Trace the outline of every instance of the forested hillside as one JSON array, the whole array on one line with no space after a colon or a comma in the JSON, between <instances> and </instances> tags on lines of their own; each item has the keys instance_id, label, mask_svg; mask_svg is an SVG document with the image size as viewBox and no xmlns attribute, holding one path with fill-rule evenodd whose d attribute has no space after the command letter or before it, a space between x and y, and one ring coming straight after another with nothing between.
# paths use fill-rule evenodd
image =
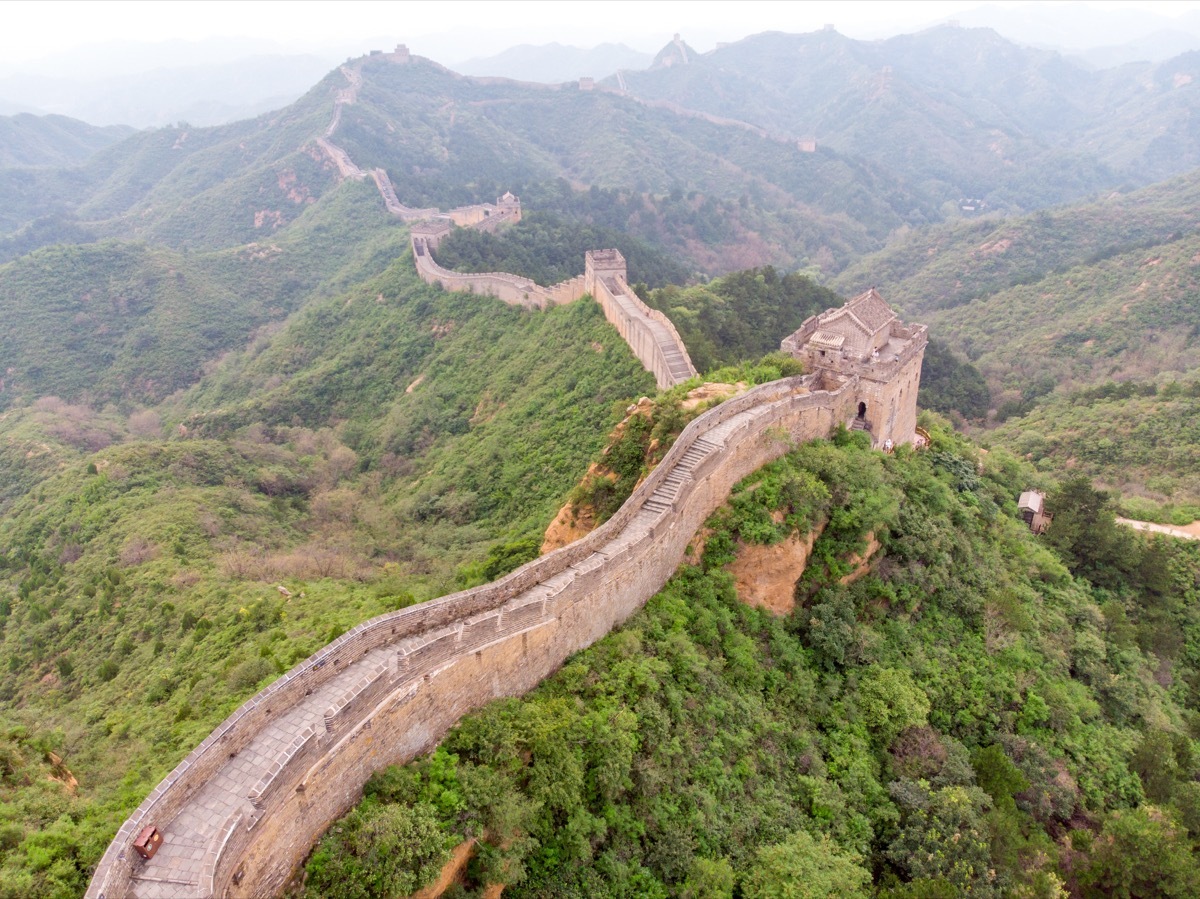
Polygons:
<instances>
[{"instance_id":1,"label":"forested hillside","mask_svg":"<svg viewBox=\"0 0 1200 899\"><path fill-rule=\"evenodd\" d=\"M1084 481L1056 492L1054 552L1034 539L1016 517L1015 498L1031 474L1010 455L978 453L928 418L935 435L932 451L883 457L848 434L806 445L745 481L697 538L704 549L626 626L575 658L531 696L495 703L460 723L434 753L410 765L381 772L367 785L365 801L325 836L307 865L307 895L352 897L406 893L433 878L455 844L477 838L476 857L447 896L494 895L486 885L504 884L504 896L901 897L1119 895L1186 897L1200 891L1197 721L1196 588L1200 554L1188 544L1146 541L1120 528ZM740 603L730 568L740 556L811 533L818 535L789 614L776 617ZM873 538L881 545L866 574L854 566Z\"/></svg>"},{"instance_id":2,"label":"forested hillside","mask_svg":"<svg viewBox=\"0 0 1200 899\"><path fill-rule=\"evenodd\" d=\"M985 438L1028 454L1048 471L1080 467L1132 498L1193 507L1197 498L1192 471L1188 375L1200 364L1200 286L1196 275L1200 249L1200 225L1196 204L1200 178L1193 174L1096 202L1043 211L1029 216L942 226L910 234L881 253L864 258L838 277L834 283L846 290L868 277L909 316L928 322L934 334L967 357L986 376L999 429ZM1170 518L1173 512L1135 504L1141 514Z\"/></svg>"},{"instance_id":3,"label":"forested hillside","mask_svg":"<svg viewBox=\"0 0 1200 899\"><path fill-rule=\"evenodd\" d=\"M81 121L58 115L44 116L20 114L12 116L0 116L0 169L18 167L47 168L81 163L98 151L130 135L133 129L120 126L96 127Z\"/></svg>"},{"instance_id":4,"label":"forested hillside","mask_svg":"<svg viewBox=\"0 0 1200 899\"><path fill-rule=\"evenodd\" d=\"M447 208L519 193L525 219L494 234L456 230L437 249L438 262L462 270L508 270L548 284L581 272L585 250L620 247L639 296L674 322L699 370L729 387L795 373L796 361L768 355L807 317L871 286L930 333L919 402L974 430L970 440L933 415L930 451L871 452L854 432L806 445L746 481L697 536L692 560L629 626L573 659L534 695L482 709L427 758L374 778L364 805L334 827L308 863L308 895L399 896L437 872L451 846L476 837L475 858L445 895L570 896L775 897L802 881L818 895L916 897L1198 896L1200 831L1200 557L1192 544L1147 541L1112 524L1114 509L1181 522L1200 513L1196 460L1200 176L1141 186L1196 163L1194 58L1097 74L977 31L945 28L871 45L833 34L763 35L627 78L628 92L464 78L420 57L352 59L287 109L217 128L163 127L121 139L72 127L34 142L0 127L0 658L0 897L79 896L118 826L169 770L249 695L363 619L499 577L536 555L548 523L570 498L610 516L692 416L679 388L601 454L608 434L655 382L590 300L536 312L423 284L415 274L405 223L388 214L374 182L352 171L383 168L403 205ZM736 567L814 541L787 613L775 618L738 600ZM1054 528L1037 539L1017 519L1016 497L1030 487L1048 490ZM328 134L353 160L347 176L318 141ZM35 151L59 163L5 167Z\"/></svg>"},{"instance_id":5,"label":"forested hillside","mask_svg":"<svg viewBox=\"0 0 1200 899\"><path fill-rule=\"evenodd\" d=\"M806 34L762 33L690 58L687 64L623 73L623 84L636 96L742 121L873 161L924 201L951 215L983 209L1028 210L1064 202L1125 183L1143 184L1180 174L1200 164L1200 137L1193 120L1200 96L1195 83L1200 55L1186 54L1161 64L1139 64L1095 72L1049 51L1017 46L988 29L943 26L882 41L855 41L829 29Z\"/></svg>"},{"instance_id":6,"label":"forested hillside","mask_svg":"<svg viewBox=\"0 0 1200 899\"><path fill-rule=\"evenodd\" d=\"M246 346L258 329L275 327L314 295L327 295L374 273L404 248L406 235L375 203L375 194L364 185L347 182L270 240L209 253L192 253L141 242L106 241L40 249L0 267L0 357L8 360L0 389L0 410L48 395L97 405L153 403L196 382L223 353Z\"/></svg>"}]
</instances>

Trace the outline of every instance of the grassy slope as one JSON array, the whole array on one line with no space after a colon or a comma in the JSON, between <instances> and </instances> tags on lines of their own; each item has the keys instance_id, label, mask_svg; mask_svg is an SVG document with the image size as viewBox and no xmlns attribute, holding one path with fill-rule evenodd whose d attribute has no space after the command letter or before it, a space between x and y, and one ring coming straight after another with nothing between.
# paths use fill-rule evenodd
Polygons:
<instances>
[{"instance_id":1,"label":"grassy slope","mask_svg":"<svg viewBox=\"0 0 1200 899\"><path fill-rule=\"evenodd\" d=\"M60 115L37 116L26 114L12 116L0 116L0 168L62 166L81 163L94 153L128 136L133 130L125 126L98 127Z\"/></svg>"},{"instance_id":2,"label":"grassy slope","mask_svg":"<svg viewBox=\"0 0 1200 899\"><path fill-rule=\"evenodd\" d=\"M986 435L986 439L1029 457L1040 469L1080 471L1122 494L1124 507L1130 516L1188 524L1200 516L1200 390L1194 376L1157 385L1152 382L1124 381L1046 398L1025 415L1008 420Z\"/></svg>"},{"instance_id":3,"label":"grassy slope","mask_svg":"<svg viewBox=\"0 0 1200 899\"><path fill-rule=\"evenodd\" d=\"M384 610L440 594L479 577L473 567L493 544L542 532L628 401L654 385L591 302L533 314L477 297L445 294L419 283L404 257L383 275L327 300L314 300L282 330L226 361L177 407L212 410L188 420L189 436L152 437L157 421L48 401L0 417L0 462L13 476L0 477L0 615L7 668L0 676L5 708L0 726L26 772L0 782L0 811L15 828L0 848L0 895L79 894L89 870L122 818L197 741L256 688L355 623ZM24 783L54 751L78 780L78 790L27 790ZM274 589L285 582L294 594L287 601ZM88 436L109 447L92 452Z\"/></svg>"},{"instance_id":4,"label":"grassy slope","mask_svg":"<svg viewBox=\"0 0 1200 899\"><path fill-rule=\"evenodd\" d=\"M955 346L963 348L994 385L1019 388L1043 379L1063 389L1089 385L1108 379L1151 378L1160 373L1189 371L1200 363L1200 278L1196 269L1200 245L1200 233L1179 240L1123 254L1099 262L1048 275L1037 282L1001 290L969 304L925 316L937 334Z\"/></svg>"},{"instance_id":5,"label":"grassy slope","mask_svg":"<svg viewBox=\"0 0 1200 899\"><path fill-rule=\"evenodd\" d=\"M1112 195L1095 202L1050 209L1029 216L943 225L907 235L885 250L862 259L836 278L835 285L875 283L884 294L908 313L925 315L963 305L1017 284L1033 284L1049 275L1139 249L1150 249L1196 231L1200 218L1200 176L1194 173L1129 193Z\"/></svg>"},{"instance_id":6,"label":"grassy slope","mask_svg":"<svg viewBox=\"0 0 1200 899\"><path fill-rule=\"evenodd\" d=\"M403 233L376 204L374 194L362 184L346 184L314 205L273 240L219 252L182 253L159 246L111 241L79 246L60 246L38 250L0 268L0 353L6 369L0 407L8 407L51 394L73 401L141 403L156 401L198 380L205 365L227 351L247 344L258 327L280 322L312 295L331 292L374 271L403 245Z\"/></svg>"}]
</instances>

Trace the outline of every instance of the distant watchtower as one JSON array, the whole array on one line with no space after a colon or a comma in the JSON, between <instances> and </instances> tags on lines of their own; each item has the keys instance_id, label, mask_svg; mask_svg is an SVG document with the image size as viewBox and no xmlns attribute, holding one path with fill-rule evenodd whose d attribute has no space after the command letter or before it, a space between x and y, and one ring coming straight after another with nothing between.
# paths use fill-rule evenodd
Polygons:
<instances>
[{"instance_id":1,"label":"distant watchtower","mask_svg":"<svg viewBox=\"0 0 1200 899\"><path fill-rule=\"evenodd\" d=\"M497 198L496 205L498 214L510 217L512 221L517 222L521 220L521 203L519 198L513 195L510 191L506 191L503 196Z\"/></svg>"},{"instance_id":2,"label":"distant watchtower","mask_svg":"<svg viewBox=\"0 0 1200 899\"><path fill-rule=\"evenodd\" d=\"M810 371L818 373L838 384L857 378L856 414L849 424L853 428L869 431L875 445L911 443L916 429L916 401L923 355L927 342L927 328L923 324L904 325L875 289L871 288L850 300L840 309L830 309L806 320L800 329L782 341L780 349L806 363Z\"/></svg>"},{"instance_id":3,"label":"distant watchtower","mask_svg":"<svg viewBox=\"0 0 1200 899\"><path fill-rule=\"evenodd\" d=\"M585 292L597 296L595 286L597 281L609 277L618 276L622 279L626 279L627 273L626 262L622 254L616 249L589 250L585 254Z\"/></svg>"}]
</instances>

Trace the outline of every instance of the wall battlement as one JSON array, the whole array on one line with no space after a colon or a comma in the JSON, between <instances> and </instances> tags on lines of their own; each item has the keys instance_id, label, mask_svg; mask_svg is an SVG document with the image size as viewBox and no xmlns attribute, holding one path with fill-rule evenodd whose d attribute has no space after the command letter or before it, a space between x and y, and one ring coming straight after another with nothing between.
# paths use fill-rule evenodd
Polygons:
<instances>
[{"instance_id":1,"label":"wall battlement","mask_svg":"<svg viewBox=\"0 0 1200 899\"><path fill-rule=\"evenodd\" d=\"M123 825L96 870L88 897L263 896L278 892L323 830L356 802L370 773L388 764L404 762L431 748L462 715L494 698L524 693L559 667L570 654L591 644L634 613L674 573L693 534L738 480L787 451L792 441L824 436L854 415L854 381L832 391L819 390L813 377L803 376L764 385L712 409L688 425L664 460L611 519L582 540L535 560L500 581L366 621L293 669L240 707L163 780ZM164 832L164 844L154 859L145 862L130 849L133 838L149 822Z\"/></svg>"},{"instance_id":2,"label":"wall battlement","mask_svg":"<svg viewBox=\"0 0 1200 899\"><path fill-rule=\"evenodd\" d=\"M608 321L613 324L641 362L655 376L659 389L665 389L688 380L698 374L674 325L662 312L650 308L635 294L626 281L626 265L623 255L615 249L588 251L585 255L584 289L599 302Z\"/></svg>"},{"instance_id":3,"label":"wall battlement","mask_svg":"<svg viewBox=\"0 0 1200 899\"><path fill-rule=\"evenodd\" d=\"M914 420L920 353L904 362L892 381L875 381L856 371L824 370L759 386L700 415L686 427L660 464L606 523L578 541L533 561L496 582L370 619L326 646L244 703L167 775L123 824L99 863L86 894L89 899L170 899L277 895L324 830L358 801L367 778L383 766L405 762L432 748L464 714L496 698L523 694L637 611L674 573L698 527L725 501L734 484L801 441L823 436L862 415L863 397L893 398L892 430L903 431L908 420L895 421L897 396ZM590 290L641 360L664 387L695 374L679 336L665 316L642 303L627 286L624 260L616 249L588 252L584 275L543 291L574 295ZM504 273L462 275L438 267L429 252L446 229L437 224L413 229L413 251L422 278L484 279L473 283L522 290L528 280ZM163 833L163 844L153 859L145 860L131 849L136 835L151 823ZM352 103L359 73L344 69L352 86L337 103ZM372 176L389 206L390 183L378 169ZM339 147L320 139L336 163Z\"/></svg>"}]
</instances>

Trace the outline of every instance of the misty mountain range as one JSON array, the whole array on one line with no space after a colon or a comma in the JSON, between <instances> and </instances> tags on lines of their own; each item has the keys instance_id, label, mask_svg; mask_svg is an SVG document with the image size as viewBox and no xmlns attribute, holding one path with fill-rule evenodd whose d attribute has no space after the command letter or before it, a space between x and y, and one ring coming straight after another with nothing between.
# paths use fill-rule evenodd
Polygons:
<instances>
[{"instance_id":1,"label":"misty mountain range","mask_svg":"<svg viewBox=\"0 0 1200 899\"><path fill-rule=\"evenodd\" d=\"M128 42L92 45L16 66L0 64L0 115L30 114L68 116L96 126L124 125L141 128L185 122L199 126L223 124L283 107L296 100L338 62L371 49L390 49L398 40L374 36L360 46L289 52L286 46L264 40L212 38L200 41ZM1161 62L1200 47L1200 13L1188 13L1172 18L1132 9L1089 9L1082 20L1075 9L1029 5L1016 7L985 6L956 15L955 21L966 28L989 27L1015 43L1057 51L1083 67L1102 69L1138 62ZM413 51L438 60L464 75L501 77L530 82L561 83L589 76L599 81L621 70L638 71L650 67L655 54L620 43L606 43L588 48L560 44L518 44L492 54L455 59L455 43L436 35L413 42Z\"/></svg>"}]
</instances>

